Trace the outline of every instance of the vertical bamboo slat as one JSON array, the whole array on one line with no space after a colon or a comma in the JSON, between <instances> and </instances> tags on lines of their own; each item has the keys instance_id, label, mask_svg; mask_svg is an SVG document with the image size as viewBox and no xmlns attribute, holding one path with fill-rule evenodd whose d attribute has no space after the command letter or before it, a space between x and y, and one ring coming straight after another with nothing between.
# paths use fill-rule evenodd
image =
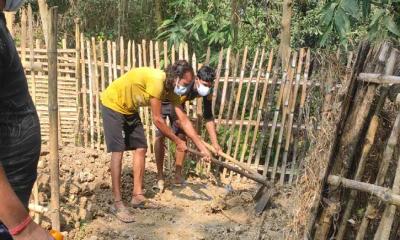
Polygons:
<instances>
[{"instance_id":1,"label":"vertical bamboo slat","mask_svg":"<svg viewBox=\"0 0 400 240\"><path fill-rule=\"evenodd\" d=\"M166 69L169 64L168 57L168 44L165 40L163 43L163 47L164 63L164 69Z\"/></svg>"},{"instance_id":2,"label":"vertical bamboo slat","mask_svg":"<svg viewBox=\"0 0 400 240\"><path fill-rule=\"evenodd\" d=\"M289 111L289 102L292 92L292 85L293 79L295 72L297 57L297 52L293 53L291 68L289 69L290 71L288 75L289 80L287 85L285 85L285 88L282 101L283 101L282 112L281 125L279 130L278 141L276 146L276 150L274 158L274 162L272 174L271 179L273 181L275 181L275 177L277 172L277 168L280 154L282 144L283 136L285 128L287 116Z\"/></svg>"},{"instance_id":3,"label":"vertical bamboo slat","mask_svg":"<svg viewBox=\"0 0 400 240\"><path fill-rule=\"evenodd\" d=\"M21 51L21 59L24 64L26 61L26 49L27 31L27 15L26 10L27 9L23 8L21 10L21 37L20 41Z\"/></svg>"},{"instance_id":4,"label":"vertical bamboo slat","mask_svg":"<svg viewBox=\"0 0 400 240\"><path fill-rule=\"evenodd\" d=\"M221 124L221 120L225 109L224 108L225 106L226 96L228 85L228 80L230 72L230 62L231 48L229 47L227 51L225 63L225 67L224 80L223 88L221 98L221 102L219 112L217 125L217 129L218 129L220 124Z\"/></svg>"},{"instance_id":5,"label":"vertical bamboo slat","mask_svg":"<svg viewBox=\"0 0 400 240\"><path fill-rule=\"evenodd\" d=\"M101 143L101 136L100 131L101 133L100 126L100 106L99 91L100 93L99 86L99 79L97 59L97 46L96 42L94 38L92 38L93 58L94 65L93 78L94 88L95 104L96 110L95 108L96 124L96 137L97 135L96 144L97 149L100 149Z\"/></svg>"},{"instance_id":6,"label":"vertical bamboo slat","mask_svg":"<svg viewBox=\"0 0 400 240\"><path fill-rule=\"evenodd\" d=\"M131 49L132 47L131 40L128 41L127 56L127 63L128 71L132 68L131 57L132 49Z\"/></svg>"},{"instance_id":7,"label":"vertical bamboo slat","mask_svg":"<svg viewBox=\"0 0 400 240\"><path fill-rule=\"evenodd\" d=\"M136 62L137 64L136 57L136 45L134 40L132 43L132 68L136 68Z\"/></svg>"},{"instance_id":8,"label":"vertical bamboo slat","mask_svg":"<svg viewBox=\"0 0 400 240\"><path fill-rule=\"evenodd\" d=\"M154 41L150 40L149 45L149 67L154 68L154 47L153 42Z\"/></svg>"},{"instance_id":9,"label":"vertical bamboo slat","mask_svg":"<svg viewBox=\"0 0 400 240\"><path fill-rule=\"evenodd\" d=\"M142 61L143 59L143 64L144 66L148 66L147 57L147 48L146 44L147 44L146 40L143 39L142 41L142 45L143 51L142 49L143 53L143 57Z\"/></svg>"},{"instance_id":10,"label":"vertical bamboo slat","mask_svg":"<svg viewBox=\"0 0 400 240\"><path fill-rule=\"evenodd\" d=\"M88 76L89 88L89 113L90 141L90 146L93 150L94 146L94 111L93 104L94 106L93 99L93 73L92 58L91 53L91 49L90 42L88 39L86 42L86 46L88 61L88 72L89 78Z\"/></svg>"},{"instance_id":11,"label":"vertical bamboo slat","mask_svg":"<svg viewBox=\"0 0 400 240\"><path fill-rule=\"evenodd\" d=\"M75 129L76 143L81 146L83 141L81 132L82 110L82 91L81 93L82 85L82 69L80 53L81 49L80 28L80 21L79 19L75 19L75 67L76 89L76 94L77 116Z\"/></svg>"},{"instance_id":12,"label":"vertical bamboo slat","mask_svg":"<svg viewBox=\"0 0 400 240\"><path fill-rule=\"evenodd\" d=\"M171 50L171 64L174 64L175 62L175 55L176 57L175 53L176 55L175 45L172 45Z\"/></svg>"},{"instance_id":13,"label":"vertical bamboo slat","mask_svg":"<svg viewBox=\"0 0 400 240\"><path fill-rule=\"evenodd\" d=\"M140 44L138 44L138 61L139 67L142 67L143 66L142 59L142 49Z\"/></svg>"},{"instance_id":14,"label":"vertical bamboo slat","mask_svg":"<svg viewBox=\"0 0 400 240\"><path fill-rule=\"evenodd\" d=\"M292 138L293 125L295 108L297 100L297 96L299 88L301 77L302 66L303 66L304 49L302 48L300 52L297 69L296 73L296 77L294 89L292 93L292 95L289 100L289 115L286 135L283 155L282 156L282 161L280 179L280 184L283 185L284 183L286 168L287 161L289 149ZM301 126L296 126L299 127Z\"/></svg>"},{"instance_id":15,"label":"vertical bamboo slat","mask_svg":"<svg viewBox=\"0 0 400 240\"><path fill-rule=\"evenodd\" d=\"M113 75L112 58L112 47L111 42L109 39L107 42L107 57L108 73L108 84L104 85L107 87L113 80Z\"/></svg>"},{"instance_id":16,"label":"vertical bamboo slat","mask_svg":"<svg viewBox=\"0 0 400 240\"><path fill-rule=\"evenodd\" d=\"M119 51L120 55L120 76L124 75L125 71L125 52L124 39L121 35L120 40L120 53Z\"/></svg>"},{"instance_id":17,"label":"vertical bamboo slat","mask_svg":"<svg viewBox=\"0 0 400 240\"><path fill-rule=\"evenodd\" d=\"M215 79L213 88L214 90L212 98L212 111L215 115L215 107L218 93L218 89L221 72L223 57L223 49L222 47L219 53L218 63L216 71L216 79Z\"/></svg>"},{"instance_id":18,"label":"vertical bamboo slat","mask_svg":"<svg viewBox=\"0 0 400 240\"><path fill-rule=\"evenodd\" d=\"M156 65L155 65L157 69L160 69L160 53L159 48L159 44L158 40L155 44L155 57Z\"/></svg>"},{"instance_id":19,"label":"vertical bamboo slat","mask_svg":"<svg viewBox=\"0 0 400 240\"><path fill-rule=\"evenodd\" d=\"M82 32L80 38L81 48L81 52L82 72L82 88L81 92L82 96L83 116L83 133L84 147L88 146L88 116L87 95L87 87L86 74L85 53L85 40Z\"/></svg>"},{"instance_id":20,"label":"vertical bamboo slat","mask_svg":"<svg viewBox=\"0 0 400 240\"><path fill-rule=\"evenodd\" d=\"M112 42L112 50L113 62L112 60L113 64L113 80L118 78L117 69L117 54L116 50L117 46L116 47L116 42Z\"/></svg>"}]
</instances>

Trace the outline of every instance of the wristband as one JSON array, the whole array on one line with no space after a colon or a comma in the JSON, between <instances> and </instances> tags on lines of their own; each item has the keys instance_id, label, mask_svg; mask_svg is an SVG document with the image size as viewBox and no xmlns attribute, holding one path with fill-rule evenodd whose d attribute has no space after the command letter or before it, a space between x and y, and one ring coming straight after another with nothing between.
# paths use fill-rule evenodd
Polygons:
<instances>
[{"instance_id":1,"label":"wristband","mask_svg":"<svg viewBox=\"0 0 400 240\"><path fill-rule=\"evenodd\" d=\"M11 229L9 229L9 233L13 236L15 236L19 234L26 229L26 227L30 224L32 220L30 216L28 215L20 224L15 227Z\"/></svg>"}]
</instances>

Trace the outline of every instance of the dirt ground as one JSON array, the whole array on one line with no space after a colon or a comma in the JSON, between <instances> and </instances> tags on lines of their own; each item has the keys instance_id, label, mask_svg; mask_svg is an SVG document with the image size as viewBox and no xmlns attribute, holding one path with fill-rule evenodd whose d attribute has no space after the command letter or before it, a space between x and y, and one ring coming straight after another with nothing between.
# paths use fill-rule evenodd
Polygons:
<instances>
[{"instance_id":1,"label":"dirt ground","mask_svg":"<svg viewBox=\"0 0 400 240\"><path fill-rule=\"evenodd\" d=\"M261 216L255 216L254 211L255 204L252 198L257 188L256 184L250 181L242 182L233 179L230 185L223 184L219 186L209 178L189 174L188 185L184 187L168 186L163 194L152 190L156 178L156 167L154 161L150 159L146 162L145 185L146 196L163 207L159 209L131 209L136 219L134 223L126 224L119 221L110 213L110 207L112 203L111 190L111 179L109 169L109 156L105 152L73 147L63 147L60 151L60 173L61 219L62 229L67 239L105 240L110 239L116 240L123 239L158 239L162 240L179 239L285 239L286 234L283 228L290 217L289 205L290 189L281 189L279 193ZM43 149L39 165L39 175L38 179L40 204L45 206L49 205L50 195L48 162L49 156L47 149ZM131 156L124 156L123 171L123 198L125 202L130 201L132 185ZM42 227L50 228L50 221L48 215L44 215L41 220Z\"/></svg>"}]
</instances>

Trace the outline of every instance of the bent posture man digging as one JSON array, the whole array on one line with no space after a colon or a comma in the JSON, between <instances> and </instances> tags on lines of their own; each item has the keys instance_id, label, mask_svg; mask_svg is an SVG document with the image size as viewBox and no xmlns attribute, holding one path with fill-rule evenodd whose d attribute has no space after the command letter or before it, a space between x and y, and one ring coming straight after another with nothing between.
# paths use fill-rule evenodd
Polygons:
<instances>
[{"instance_id":1,"label":"bent posture man digging","mask_svg":"<svg viewBox=\"0 0 400 240\"><path fill-rule=\"evenodd\" d=\"M131 222L135 220L122 201L121 188L121 171L123 151L134 150L133 159L133 171L134 181L130 205L134 207L156 207L155 204L146 199L143 194L143 179L145 167L145 156L147 149L147 144L142 123L138 113L139 107L150 106L154 124L164 135L176 143L178 152L183 152L187 150L186 143L174 134L172 130L166 125L161 113L161 100L173 95L174 88L176 88L176 83L182 79L193 78L193 72L189 64L181 64L177 63L168 67L165 74L163 71L146 67L137 68L130 71L115 81L103 92L101 97L102 105L102 111L105 137L108 152L111 152L111 166L112 188L114 200L113 212L117 218L124 222ZM206 161L211 157L211 153L207 149L201 141L192 124L181 107L176 109L177 116L181 123L182 128L206 157Z\"/></svg>"}]
</instances>

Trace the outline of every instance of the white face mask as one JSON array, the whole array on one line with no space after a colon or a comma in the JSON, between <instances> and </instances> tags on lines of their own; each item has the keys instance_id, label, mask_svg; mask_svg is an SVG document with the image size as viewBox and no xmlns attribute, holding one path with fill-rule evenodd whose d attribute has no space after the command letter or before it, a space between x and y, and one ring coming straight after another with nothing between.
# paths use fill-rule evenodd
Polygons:
<instances>
[{"instance_id":1,"label":"white face mask","mask_svg":"<svg viewBox=\"0 0 400 240\"><path fill-rule=\"evenodd\" d=\"M12 12L16 11L23 5L24 1L25 0L6 0L6 5L5 3L4 11Z\"/></svg>"},{"instance_id":2,"label":"white face mask","mask_svg":"<svg viewBox=\"0 0 400 240\"><path fill-rule=\"evenodd\" d=\"M200 83L199 84L197 88L197 91L199 95L205 97L203 96L207 96L210 92L211 88L204 85Z\"/></svg>"},{"instance_id":3,"label":"white face mask","mask_svg":"<svg viewBox=\"0 0 400 240\"><path fill-rule=\"evenodd\" d=\"M186 86L182 86L178 85L179 80L178 79L174 89L175 94L176 94L180 96L187 94L191 88L193 84L193 82L190 84Z\"/></svg>"}]
</instances>

